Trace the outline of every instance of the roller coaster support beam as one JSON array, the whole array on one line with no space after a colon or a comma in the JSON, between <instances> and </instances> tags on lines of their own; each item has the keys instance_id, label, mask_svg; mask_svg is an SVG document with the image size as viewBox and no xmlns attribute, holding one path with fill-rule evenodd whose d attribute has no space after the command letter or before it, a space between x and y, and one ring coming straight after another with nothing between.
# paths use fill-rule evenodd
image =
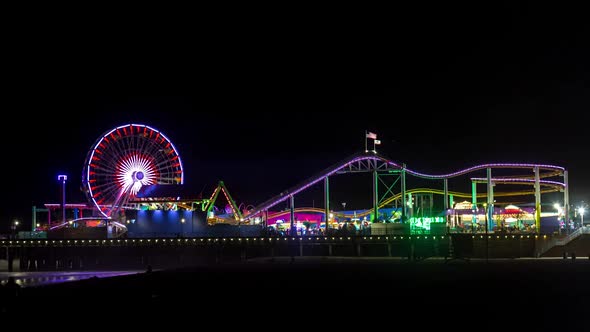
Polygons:
<instances>
[{"instance_id":1,"label":"roller coaster support beam","mask_svg":"<svg viewBox=\"0 0 590 332\"><path fill-rule=\"evenodd\" d=\"M564 181L564 212L566 223L566 228L568 229L565 233L569 233L569 224L568 226L569 220L569 193L568 176L568 172L569 171L565 170L563 175Z\"/></svg>"},{"instance_id":2,"label":"roller coaster support beam","mask_svg":"<svg viewBox=\"0 0 590 332\"><path fill-rule=\"evenodd\" d=\"M329 217L330 213L329 194L329 178L327 175L324 179L324 193L325 221L325 233L328 234L329 228Z\"/></svg>"},{"instance_id":3,"label":"roller coaster support beam","mask_svg":"<svg viewBox=\"0 0 590 332\"><path fill-rule=\"evenodd\" d=\"M294 196L292 195L290 195L290 235L293 236L296 234L294 227L294 221L295 217L294 210Z\"/></svg>"},{"instance_id":4,"label":"roller coaster support beam","mask_svg":"<svg viewBox=\"0 0 590 332\"><path fill-rule=\"evenodd\" d=\"M374 213L373 222L377 222L378 220L378 203L379 199L378 194L378 174L376 169L374 169L373 172L373 211Z\"/></svg>"},{"instance_id":5,"label":"roller coaster support beam","mask_svg":"<svg viewBox=\"0 0 590 332\"><path fill-rule=\"evenodd\" d=\"M493 221L494 205L493 189L492 176L492 170L488 166L487 171L487 208L488 210L486 211L488 220L488 231L492 230Z\"/></svg>"},{"instance_id":6,"label":"roller coaster support beam","mask_svg":"<svg viewBox=\"0 0 590 332\"><path fill-rule=\"evenodd\" d=\"M444 210L448 212L449 207L448 190L448 180L446 177L444 180Z\"/></svg>"},{"instance_id":7,"label":"roller coaster support beam","mask_svg":"<svg viewBox=\"0 0 590 332\"><path fill-rule=\"evenodd\" d=\"M448 225L450 219L449 210L448 190L448 180L449 179L445 178L443 180L443 193L444 205L443 205L445 213L445 220L447 223Z\"/></svg>"},{"instance_id":8,"label":"roller coaster support beam","mask_svg":"<svg viewBox=\"0 0 590 332\"><path fill-rule=\"evenodd\" d=\"M473 212L472 221L472 228L477 222L477 183L474 181L472 181L472 208Z\"/></svg>"},{"instance_id":9,"label":"roller coaster support beam","mask_svg":"<svg viewBox=\"0 0 590 332\"><path fill-rule=\"evenodd\" d=\"M401 189L402 207L401 212L402 210L402 222L406 221L407 212L406 207L407 209L406 194L406 167L405 162L402 167L401 174Z\"/></svg>"},{"instance_id":10,"label":"roller coaster support beam","mask_svg":"<svg viewBox=\"0 0 590 332\"><path fill-rule=\"evenodd\" d=\"M534 174L535 182L534 186L535 190L535 225L537 233L540 233L541 208L541 203L540 182L540 178L539 167L534 167Z\"/></svg>"}]
</instances>

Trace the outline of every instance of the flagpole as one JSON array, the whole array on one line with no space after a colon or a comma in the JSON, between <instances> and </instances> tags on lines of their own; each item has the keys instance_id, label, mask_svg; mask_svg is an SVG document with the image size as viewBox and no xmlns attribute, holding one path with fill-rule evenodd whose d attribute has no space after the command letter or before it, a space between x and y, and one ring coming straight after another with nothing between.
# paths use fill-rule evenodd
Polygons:
<instances>
[{"instance_id":1,"label":"flagpole","mask_svg":"<svg viewBox=\"0 0 590 332\"><path fill-rule=\"evenodd\" d=\"M367 134L368 136L366 129L365 132L365 152L368 152L367 141Z\"/></svg>"}]
</instances>

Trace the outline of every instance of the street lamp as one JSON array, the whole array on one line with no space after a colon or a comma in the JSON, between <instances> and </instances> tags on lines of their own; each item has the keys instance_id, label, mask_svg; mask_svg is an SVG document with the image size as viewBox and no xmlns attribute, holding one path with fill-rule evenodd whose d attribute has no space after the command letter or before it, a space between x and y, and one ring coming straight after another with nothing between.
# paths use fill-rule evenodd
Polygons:
<instances>
[{"instance_id":1,"label":"street lamp","mask_svg":"<svg viewBox=\"0 0 590 332\"><path fill-rule=\"evenodd\" d=\"M19 221L18 220L14 220L12 225L11 228L13 232L13 238L16 238L16 231L19 224Z\"/></svg>"},{"instance_id":2,"label":"street lamp","mask_svg":"<svg viewBox=\"0 0 590 332\"><path fill-rule=\"evenodd\" d=\"M579 207L578 210L579 215L580 213L581 223L581 227L584 227L583 218L585 212L585 208L583 207Z\"/></svg>"},{"instance_id":3,"label":"street lamp","mask_svg":"<svg viewBox=\"0 0 590 332\"><path fill-rule=\"evenodd\" d=\"M58 181L61 181L62 183L62 223L64 223L65 225L66 219L66 191L65 187L67 179L67 175L58 175Z\"/></svg>"}]
</instances>

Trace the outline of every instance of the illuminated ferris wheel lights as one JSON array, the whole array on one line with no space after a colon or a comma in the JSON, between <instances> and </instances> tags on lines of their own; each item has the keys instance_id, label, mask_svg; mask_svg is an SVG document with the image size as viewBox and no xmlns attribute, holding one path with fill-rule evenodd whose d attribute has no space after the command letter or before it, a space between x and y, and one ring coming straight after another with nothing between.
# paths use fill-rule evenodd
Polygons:
<instances>
[{"instance_id":1,"label":"illuminated ferris wheel lights","mask_svg":"<svg viewBox=\"0 0 590 332\"><path fill-rule=\"evenodd\" d=\"M119 208L128 204L137 194L144 185L165 184L183 184L182 162L174 146L167 137L155 129L148 126L137 124L129 124L112 129L101 136L93 146L88 155L84 172L83 179L89 198L106 218Z\"/></svg>"}]
</instances>

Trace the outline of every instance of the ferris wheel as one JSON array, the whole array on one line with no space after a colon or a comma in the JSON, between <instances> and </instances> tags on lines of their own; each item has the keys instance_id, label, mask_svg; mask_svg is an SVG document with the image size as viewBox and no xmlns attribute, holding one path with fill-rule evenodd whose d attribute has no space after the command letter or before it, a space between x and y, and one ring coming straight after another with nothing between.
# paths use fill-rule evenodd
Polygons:
<instances>
[{"instance_id":1,"label":"ferris wheel","mask_svg":"<svg viewBox=\"0 0 590 332\"><path fill-rule=\"evenodd\" d=\"M99 138L88 153L84 166L82 183L89 200L94 204L102 215L108 218L121 207L126 207L127 202L135 197L142 186L157 184L183 184L183 169L181 159L176 149L172 143L163 133L149 126L138 124L127 124L108 131Z\"/></svg>"}]
</instances>

